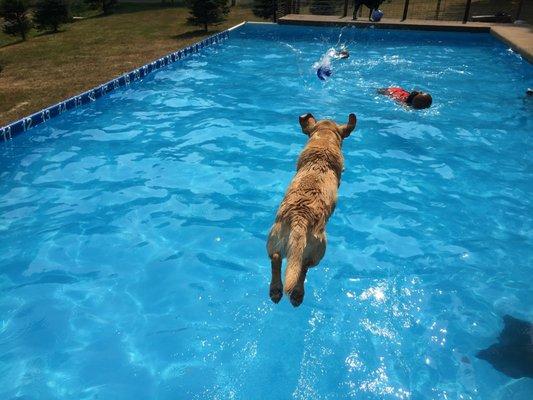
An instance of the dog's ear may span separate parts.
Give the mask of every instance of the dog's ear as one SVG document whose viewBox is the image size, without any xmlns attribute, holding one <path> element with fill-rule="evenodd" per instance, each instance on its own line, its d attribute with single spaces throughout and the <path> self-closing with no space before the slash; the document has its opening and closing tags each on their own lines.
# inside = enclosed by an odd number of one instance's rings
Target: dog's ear
<svg viewBox="0 0 533 400">
<path fill-rule="evenodd" d="M 316 123 L 316 119 L 314 118 L 312 114 L 308 113 L 307 114 L 301 115 L 299 118 L 299 122 L 301 126 L 302 130 L 306 135 L 310 135 L 313 131 Z"/>
<path fill-rule="evenodd" d="M 339 128 L 340 128 L 341 136 L 344 138 L 348 137 L 355 128 L 357 121 L 356 115 L 354 113 L 350 113 L 348 119 L 348 123 L 344 125 L 340 125 Z"/>
</svg>

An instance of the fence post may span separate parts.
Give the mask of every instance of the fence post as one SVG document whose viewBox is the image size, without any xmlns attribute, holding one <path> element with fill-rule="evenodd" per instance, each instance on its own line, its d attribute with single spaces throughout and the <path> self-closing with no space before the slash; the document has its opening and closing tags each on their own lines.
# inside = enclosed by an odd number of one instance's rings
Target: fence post
<svg viewBox="0 0 533 400">
<path fill-rule="evenodd" d="M 468 20 L 470 13 L 471 4 L 471 0 L 467 0 L 465 8 L 465 13 L 463 19 L 463 24 L 465 24 Z"/>
<path fill-rule="evenodd" d="M 439 19 L 441 3 L 441 0 L 438 0 L 437 3 L 436 13 L 435 18 L 437 20 Z"/>
<path fill-rule="evenodd" d="M 344 3 L 343 13 L 342 18 L 347 17 L 348 10 L 349 0 L 345 0 Z"/>
<path fill-rule="evenodd" d="M 521 1 L 519 2 L 516 16 L 516 20 L 519 20 L 520 18 L 520 16 L 523 4 L 523 0 L 519 0 Z"/>
<path fill-rule="evenodd" d="M 409 0 L 405 0 L 403 15 L 402 20 L 400 21 L 405 21 L 407 17 L 409 5 Z"/>
</svg>

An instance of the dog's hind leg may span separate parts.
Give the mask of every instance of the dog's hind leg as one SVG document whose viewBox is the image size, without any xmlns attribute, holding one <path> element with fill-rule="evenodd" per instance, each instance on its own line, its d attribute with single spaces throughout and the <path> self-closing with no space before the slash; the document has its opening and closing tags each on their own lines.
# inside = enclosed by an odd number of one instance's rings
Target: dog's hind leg
<svg viewBox="0 0 533 400">
<path fill-rule="evenodd" d="M 298 280 L 297 284 L 291 292 L 290 297 L 291 304 L 295 307 L 298 307 L 303 302 L 304 294 L 304 284 L 306 276 L 308 270 L 308 266 L 303 266 L 300 274 Z"/>
<path fill-rule="evenodd" d="M 356 20 L 357 20 L 357 14 L 360 8 L 364 3 L 364 0 L 354 0 L 353 5 L 354 3 L 353 18 L 351 19 Z"/>
<path fill-rule="evenodd" d="M 355 1 L 354 3 L 354 9 L 353 13 L 352 20 L 357 20 L 357 12 L 358 12 L 361 5 L 356 3 Z"/>
<path fill-rule="evenodd" d="M 278 252 L 271 256 L 271 264 L 272 274 L 269 294 L 271 299 L 274 303 L 278 303 L 281 299 L 283 294 L 283 288 L 281 278 L 281 267 L 282 259 Z"/>
</svg>

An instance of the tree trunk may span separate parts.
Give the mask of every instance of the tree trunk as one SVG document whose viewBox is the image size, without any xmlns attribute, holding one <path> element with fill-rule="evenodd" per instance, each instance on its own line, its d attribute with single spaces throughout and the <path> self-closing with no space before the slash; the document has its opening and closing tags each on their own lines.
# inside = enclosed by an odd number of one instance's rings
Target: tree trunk
<svg viewBox="0 0 533 400">
<path fill-rule="evenodd" d="M 204 24 L 204 31 L 207 32 L 208 32 L 208 25 L 206 21 Z"/>
<path fill-rule="evenodd" d="M 19 17 L 17 21 L 19 28 L 20 33 L 23 41 L 26 41 L 26 33 L 24 27 L 24 22 L 22 17 Z"/>
</svg>

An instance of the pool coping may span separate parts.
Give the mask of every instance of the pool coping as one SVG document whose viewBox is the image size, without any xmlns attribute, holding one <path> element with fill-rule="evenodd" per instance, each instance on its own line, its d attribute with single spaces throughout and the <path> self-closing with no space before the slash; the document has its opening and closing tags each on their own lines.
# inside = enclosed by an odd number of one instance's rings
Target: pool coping
<svg viewBox="0 0 533 400">
<path fill-rule="evenodd" d="M 0 128 L 0 142 L 5 142 L 26 131 L 66 112 L 92 102 L 114 91 L 120 87 L 126 86 L 145 77 L 151 73 L 171 64 L 182 60 L 206 47 L 220 43 L 224 40 L 229 38 L 229 32 L 238 28 L 248 23 L 244 20 L 243 22 L 215 34 L 209 36 L 204 39 L 165 55 L 151 62 L 134 69 L 104 83 L 93 88 L 52 105 L 6 125 Z"/>
<path fill-rule="evenodd" d="M 463 23 L 459 21 L 440 21 L 409 19 L 404 21 L 400 21 L 392 19 L 384 19 L 378 23 L 360 19 L 352 21 L 351 17 L 325 16 L 305 14 L 289 14 L 279 19 L 279 24 L 294 25 L 321 26 L 351 26 L 363 28 L 392 29 L 424 30 L 435 31 L 449 31 L 479 33 L 489 33 L 498 39 L 508 45 L 530 63 L 533 64 L 533 26 L 525 23 L 521 24 L 509 24 L 495 23 L 473 22 Z"/>
<path fill-rule="evenodd" d="M 221 42 L 229 37 L 229 32 L 248 24 L 275 24 L 267 22 L 256 22 L 244 21 L 238 24 L 195 43 L 167 54 L 151 62 L 132 70 L 93 88 L 43 109 L 6 125 L 0 128 L 0 142 L 5 142 L 28 130 L 68 111 L 97 100 L 99 98 L 121 87 L 126 86 L 145 77 L 149 74 L 171 64 L 180 61 L 204 48 Z M 476 23 L 463 24 L 458 22 L 409 20 L 403 22 L 387 20 L 377 23 L 359 20 L 354 21 L 347 17 L 306 15 L 300 14 L 290 14 L 277 20 L 280 25 L 340 26 L 350 25 L 364 28 L 373 27 L 384 29 L 401 29 L 420 30 L 478 32 L 490 33 L 495 37 L 509 45 L 529 62 L 533 64 L 533 27 L 527 24 L 519 25 Z"/>
</svg>

